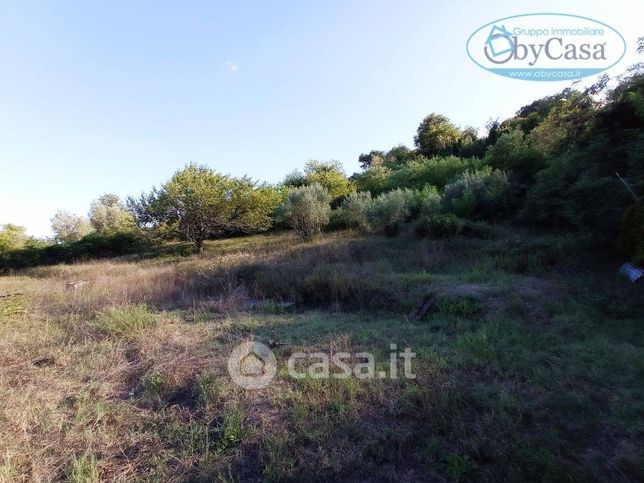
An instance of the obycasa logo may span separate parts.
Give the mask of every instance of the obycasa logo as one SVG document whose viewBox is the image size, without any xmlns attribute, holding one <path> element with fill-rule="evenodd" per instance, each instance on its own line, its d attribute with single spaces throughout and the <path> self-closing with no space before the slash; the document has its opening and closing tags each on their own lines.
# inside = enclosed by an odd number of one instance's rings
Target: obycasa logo
<svg viewBox="0 0 644 483">
<path fill-rule="evenodd" d="M 539 80 L 544 81 L 577 79 L 604 71 L 619 62 L 626 52 L 626 43 L 619 32 L 606 24 L 589 18 L 574 15 L 550 13 L 546 14 L 526 14 L 497 20 L 484 25 L 475 31 L 467 41 L 467 52 L 471 59 L 482 68 L 502 76 L 526 80 Z"/>
</svg>

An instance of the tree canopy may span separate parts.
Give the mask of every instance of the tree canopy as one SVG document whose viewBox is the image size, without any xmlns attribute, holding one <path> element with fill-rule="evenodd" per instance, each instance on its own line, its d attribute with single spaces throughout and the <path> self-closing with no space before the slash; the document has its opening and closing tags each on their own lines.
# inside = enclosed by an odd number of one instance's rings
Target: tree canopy
<svg viewBox="0 0 644 483">
<path fill-rule="evenodd" d="M 249 178 L 245 177 L 239 179 L 220 174 L 206 166 L 194 164 L 190 164 L 183 169 L 177 172 L 161 188 L 139 198 L 128 200 L 132 210 L 139 218 L 140 223 L 162 228 L 168 233 L 174 234 L 184 239 L 194 242 L 200 250 L 203 246 L 203 241 L 209 238 L 217 238 L 229 235 L 252 233 L 264 231 L 272 225 L 272 213 L 281 199 L 280 193 L 273 188 L 263 185 L 258 185 Z"/>
</svg>

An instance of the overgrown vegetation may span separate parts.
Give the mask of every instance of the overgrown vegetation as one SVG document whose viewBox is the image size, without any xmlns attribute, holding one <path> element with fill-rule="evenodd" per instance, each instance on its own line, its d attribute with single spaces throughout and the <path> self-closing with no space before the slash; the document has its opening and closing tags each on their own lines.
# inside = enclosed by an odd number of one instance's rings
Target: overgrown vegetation
<svg viewBox="0 0 644 483">
<path fill-rule="evenodd" d="M 642 102 L 644 95 L 644 77 L 639 64 L 613 81 L 605 77 L 583 91 L 567 88 L 560 93 L 537 100 L 519 109 L 513 118 L 490 122 L 483 137 L 472 127 L 460 129 L 440 114 L 431 114 L 422 120 L 415 137 L 415 150 L 401 145 L 386 151 L 374 150 L 358 157 L 363 171 L 347 178 L 339 161 L 308 161 L 303 172 L 293 171 L 277 186 L 256 183 L 246 176 L 238 179 L 215 172 L 207 167 L 189 163 L 159 188 L 128 199 L 127 208 L 115 195 L 105 194 L 92 204 L 88 219 L 65 212 L 58 212 L 52 220 L 55 246 L 69 246 L 72 253 L 89 236 L 108 238 L 121 235 L 149 240 L 186 239 L 201 251 L 205 240 L 263 232 L 275 227 L 292 226 L 304 241 L 310 241 L 326 228 L 350 228 L 365 232 L 382 232 L 395 237 L 403 224 L 412 223 L 419 227 L 418 234 L 432 234 L 424 228 L 431 221 L 449 220 L 451 214 L 465 220 L 483 220 L 569 233 L 586 238 L 589 249 L 609 249 L 639 260 L 644 244 L 638 207 L 644 192 L 644 144 Z M 0 267 L 6 269 L 40 263 L 35 251 L 44 262 L 67 262 L 77 258 L 50 247 L 53 243 L 30 239 L 18 225 L 6 225 L 0 232 Z M 32 260 L 22 264 L 14 260 Z"/>
<path fill-rule="evenodd" d="M 206 242 L 203 253 L 188 257 L 126 261 L 107 261 L 35 268 L 0 280 L 0 300 L 0 475 L 7 480 L 232 480 L 456 481 L 543 480 L 642 480 L 644 420 L 640 389 L 644 370 L 641 289 L 614 276 L 613 266 L 591 256 L 576 261 L 566 254 L 579 251 L 575 240 L 479 223 L 468 223 L 461 235 L 444 240 L 418 239 L 406 229 L 396 237 L 351 237 L 340 231 L 304 245 L 291 233 Z M 246 392 L 235 386 L 226 372 L 226 359 L 235 345 L 250 338 L 272 346 L 280 365 L 294 352 L 371 351 L 386 365 L 391 343 L 411 347 L 418 355 L 413 366 L 416 379 L 339 380 L 293 379 L 282 371 L 267 389 Z M 412 320 L 409 314 L 430 295 L 435 302 L 424 318 Z M 66 280 L 87 280 L 77 289 L 68 288 Z"/>
<path fill-rule="evenodd" d="M 0 480 L 18 481 L 644 481 L 644 336 L 642 287 L 616 277 L 617 261 L 644 259 L 644 109 L 644 77 L 639 67 L 611 83 L 605 78 L 583 91 L 568 89 L 523 107 L 511 119 L 490 122 L 483 137 L 473 127 L 459 128 L 443 115 L 429 114 L 418 127 L 414 149 L 401 146 L 360 155 L 361 172 L 348 178 L 337 161 L 312 161 L 275 187 L 221 174 L 205 166 L 188 164 L 160 187 L 124 202 L 108 193 L 93 202 L 87 218 L 60 211 L 52 221 L 54 240 L 33 240 L 19 225 L 4 225 L 0 235 Z M 415 379 L 293 379 L 282 369 L 269 387 L 251 392 L 234 385 L 226 371 L 228 356 L 236 345 L 253 339 L 271 347 L 281 367 L 294 352 L 370 352 L 378 356 L 378 370 L 385 368 L 393 344 L 416 351 Z"/>
</svg>

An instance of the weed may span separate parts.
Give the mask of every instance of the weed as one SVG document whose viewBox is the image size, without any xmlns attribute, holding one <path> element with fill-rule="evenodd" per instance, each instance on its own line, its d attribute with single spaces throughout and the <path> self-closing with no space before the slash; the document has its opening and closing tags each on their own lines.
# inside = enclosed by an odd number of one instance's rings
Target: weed
<svg viewBox="0 0 644 483">
<path fill-rule="evenodd" d="M 94 455 L 85 454 L 79 457 L 74 457 L 68 477 L 70 482 L 75 483 L 96 483 L 100 481 L 100 473 L 97 460 Z"/>
<path fill-rule="evenodd" d="M 130 306 L 120 306 L 107 308 L 98 314 L 96 321 L 96 325 L 101 331 L 114 336 L 126 337 L 134 335 L 136 332 L 150 328 L 155 324 L 155 316 L 149 309 L 147 305 L 134 305 Z"/>
<path fill-rule="evenodd" d="M 472 297 L 453 297 L 450 296 L 446 297 L 441 297 L 438 302 L 439 311 L 442 315 L 465 318 L 474 318 L 480 316 L 484 310 L 480 302 Z"/>
<path fill-rule="evenodd" d="M 446 468 L 446 472 L 458 482 L 472 474 L 475 467 L 474 463 L 470 459 L 467 455 L 462 456 L 455 453 L 447 453 L 444 458 L 444 463 Z"/>
<path fill-rule="evenodd" d="M 233 405 L 226 408 L 221 417 L 221 420 L 217 429 L 218 439 L 216 443 L 216 447 L 217 451 L 222 452 L 230 448 L 237 446 L 243 439 L 245 432 L 244 422 L 245 418 L 245 413 L 240 405 Z"/>
</svg>

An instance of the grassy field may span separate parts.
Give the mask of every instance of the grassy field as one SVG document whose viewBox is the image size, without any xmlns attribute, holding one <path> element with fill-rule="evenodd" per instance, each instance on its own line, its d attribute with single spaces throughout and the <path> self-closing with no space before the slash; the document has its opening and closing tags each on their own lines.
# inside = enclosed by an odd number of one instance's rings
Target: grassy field
<svg viewBox="0 0 644 483">
<path fill-rule="evenodd" d="M 644 477 L 644 303 L 641 288 L 617 277 L 617 265 L 579 250 L 573 240 L 484 225 L 470 225 L 461 237 L 448 240 L 419 240 L 405 234 L 393 239 L 332 233 L 310 244 L 301 244 L 289 233 L 208 242 L 203 255 L 105 261 L 37 268 L 0 278 L 0 474 L 1 481 L 68 480 L 80 482 L 107 480 L 199 481 L 311 481 L 642 481 Z M 413 349 L 415 379 L 292 379 L 283 369 L 265 390 L 243 390 L 230 379 L 225 362 L 234 346 L 251 339 L 272 346 L 280 365 L 294 352 L 371 352 L 386 362 L 392 343 Z M 426 300 L 433 300 L 426 316 L 416 321 L 409 315 Z M 69 281 L 86 281 L 74 288 Z"/>
</svg>

